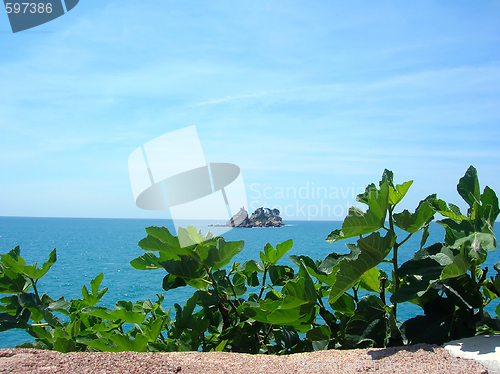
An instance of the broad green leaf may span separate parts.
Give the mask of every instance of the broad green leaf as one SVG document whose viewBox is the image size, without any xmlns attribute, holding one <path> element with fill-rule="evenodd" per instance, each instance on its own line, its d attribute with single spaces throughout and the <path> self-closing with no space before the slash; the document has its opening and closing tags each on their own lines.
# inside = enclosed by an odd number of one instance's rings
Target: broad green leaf
<svg viewBox="0 0 500 374">
<path fill-rule="evenodd" d="M 53 346 L 54 350 L 59 352 L 64 353 L 72 352 L 76 350 L 76 346 L 74 341 L 70 339 L 68 339 L 64 337 L 58 337 L 54 342 Z"/>
<path fill-rule="evenodd" d="M 491 210 L 489 216 L 490 217 L 485 217 L 483 213 L 483 218 L 487 219 L 489 222 L 494 223 L 500 212 L 500 211 L 498 198 L 493 190 L 487 186 L 486 186 L 481 197 L 482 207 L 484 212 L 487 206 L 491 206 Z"/>
<path fill-rule="evenodd" d="M 476 284 L 467 274 L 461 275 L 463 276 L 448 279 L 442 283 L 446 294 L 450 299 L 454 300 L 455 304 L 466 309 L 478 309 L 483 307 L 483 301 L 482 294 L 480 293 Z"/>
<path fill-rule="evenodd" d="M 473 225 L 468 220 L 464 220 L 460 222 L 458 222 L 452 219 L 447 218 L 436 222 L 442 225 L 445 227 L 445 245 L 449 246 L 453 246 L 458 239 L 464 238 L 475 232 Z"/>
<path fill-rule="evenodd" d="M 399 289 L 391 296 L 391 303 L 400 303 L 412 300 L 423 295 L 430 287 L 441 279 L 442 272 L 447 266 L 452 264 L 458 252 L 445 247 L 440 243 L 436 243 L 428 247 L 421 249 L 414 254 L 413 258 L 404 263 L 396 272 L 397 276 L 403 279 L 404 282 L 400 285 Z"/>
<path fill-rule="evenodd" d="M 375 232 L 367 237 L 359 239 L 356 246 L 350 244 L 351 251 L 356 247 L 359 251 L 359 255 L 354 259 L 348 258 L 340 264 L 340 268 L 337 272 L 335 282 L 332 286 L 331 292 L 329 298 L 330 303 L 335 302 L 340 296 L 354 285 L 364 272 L 379 264 L 388 254 L 391 250 L 396 238 L 391 232 L 388 232 L 385 237 L 381 237 L 379 232 Z"/>
<path fill-rule="evenodd" d="M 232 281 L 234 289 L 236 293 L 236 296 L 241 296 L 245 294 L 247 289 L 245 284 L 246 280 L 246 278 L 242 273 L 238 272 L 234 274 Z"/>
<path fill-rule="evenodd" d="M 467 320 L 470 316 L 469 312 L 462 309 L 457 309 L 455 304 L 451 299 L 447 298 L 438 297 L 424 305 L 425 316 L 418 316 L 410 319 L 402 324 L 401 331 L 409 344 L 413 344 L 424 343 L 441 345 L 450 340 L 473 336 L 476 330 L 468 326 Z"/>
<path fill-rule="evenodd" d="M 52 302 L 48 305 L 48 309 L 51 311 L 56 311 L 61 312 L 65 311 L 71 306 L 71 302 L 67 300 L 65 300 L 63 296 L 56 301 Z"/>
<path fill-rule="evenodd" d="M 471 263 L 468 257 L 467 253 L 462 251 L 457 255 L 454 258 L 452 263 L 445 266 L 441 273 L 441 279 L 445 280 L 444 279 L 456 277 L 466 273 L 471 267 Z"/>
<path fill-rule="evenodd" d="M 335 230 L 325 239 L 330 242 L 334 242 L 343 239 L 367 234 L 375 231 L 383 227 L 388 209 L 388 202 L 389 188 L 387 183 L 382 183 L 380 190 L 373 188 L 363 195 L 362 199 L 365 199 L 369 207 L 366 213 L 365 213 L 356 207 L 349 208 L 348 214 L 343 222 L 341 231 Z"/>
<path fill-rule="evenodd" d="M 282 286 L 288 281 L 293 278 L 294 274 L 294 270 L 291 267 L 278 265 L 271 265 L 269 268 L 269 273 L 270 279 L 273 285 L 276 286 Z"/>
<path fill-rule="evenodd" d="M 428 198 L 421 201 L 413 214 L 406 210 L 401 213 L 393 215 L 394 221 L 396 226 L 410 233 L 414 233 L 418 231 L 422 226 L 430 221 L 434 215 L 436 211 L 429 205 Z"/>
<path fill-rule="evenodd" d="M 93 306 L 98 303 L 107 291 L 109 289 L 106 287 L 100 290 L 99 291 L 99 287 L 104 277 L 103 273 L 101 273 L 90 282 L 91 288 L 91 295 L 85 285 L 84 285 L 82 289 L 82 295 L 84 299 L 88 306 Z"/>
<path fill-rule="evenodd" d="M 472 209 L 474 203 L 480 201 L 480 188 L 478 179 L 477 174 L 477 170 L 472 166 L 470 166 L 465 175 L 461 178 L 457 187 L 458 192 L 462 197 L 469 205 Z"/>
<path fill-rule="evenodd" d="M 180 227 L 177 229 L 179 242 L 182 243 L 196 246 L 197 244 L 201 244 L 207 241 L 212 240 L 216 237 L 210 232 L 205 235 L 203 235 L 201 230 L 197 230 L 194 226 L 189 226 L 185 228 Z"/>
<path fill-rule="evenodd" d="M 243 269 L 244 269 L 243 272 L 247 273 L 251 273 L 255 271 L 258 272 L 263 273 L 265 269 L 263 263 L 259 261 L 260 262 L 258 262 L 254 260 L 249 260 L 242 265 Z"/>
<path fill-rule="evenodd" d="M 155 342 L 164 328 L 164 326 L 168 319 L 168 316 L 161 316 L 151 321 L 147 325 L 146 323 L 142 324 L 142 329 L 149 342 Z"/>
<path fill-rule="evenodd" d="M 238 241 L 226 242 L 224 239 L 220 238 L 217 243 L 217 246 L 205 246 L 201 245 L 197 247 L 205 249 L 207 250 L 199 251 L 196 248 L 200 258 L 202 264 L 214 270 L 218 270 L 228 264 L 234 256 L 242 251 L 244 247 L 244 241 Z"/>
<path fill-rule="evenodd" d="M 425 225 L 422 230 L 422 235 L 420 243 L 420 249 L 422 249 L 426 243 L 428 238 L 430 234 L 429 233 L 429 225 Z"/>
<path fill-rule="evenodd" d="M 391 186 L 389 186 L 389 204 L 394 206 L 395 205 L 396 205 L 402 200 L 413 183 L 413 180 L 411 180 L 395 186 L 395 189 Z"/>
<path fill-rule="evenodd" d="M 168 291 L 179 287 L 183 287 L 187 285 L 183 278 L 177 277 L 171 274 L 168 274 L 164 277 L 162 286 L 165 291 Z"/>
<path fill-rule="evenodd" d="M 267 243 L 264 248 L 264 252 L 260 251 L 260 257 L 263 262 L 269 264 L 276 264 L 278 260 L 282 258 L 293 246 L 293 240 L 289 238 L 289 240 L 277 245 L 275 250 L 270 243 Z"/>
<path fill-rule="evenodd" d="M 24 272 L 29 278 L 34 279 L 39 279 L 47 273 L 48 271 L 56 261 L 57 259 L 56 252 L 55 248 L 49 255 L 49 259 L 43 264 L 41 268 L 37 268 L 37 264 L 35 263 L 34 265 L 24 266 Z"/>
<path fill-rule="evenodd" d="M 15 294 L 23 292 L 30 283 L 30 282 L 23 274 L 9 270 L 4 270 L 4 272 L 0 272 L 0 293 Z"/>
<path fill-rule="evenodd" d="M 20 255 L 20 247 L 18 246 L 6 254 L 0 254 L 0 260 L 1 260 L 0 264 L 8 270 L 10 270 L 15 273 L 24 274 L 24 267 L 26 263 Z"/>
<path fill-rule="evenodd" d="M 365 290 L 367 291 L 376 292 L 380 292 L 380 280 L 379 282 L 380 275 L 380 271 L 375 267 L 373 267 L 361 275 L 360 280 L 360 288 Z"/>
<path fill-rule="evenodd" d="M 148 340 L 143 334 L 137 334 L 134 339 L 128 335 L 116 333 L 112 335 L 108 338 L 102 338 L 83 343 L 101 351 L 114 352 L 123 352 L 127 351 L 144 352 L 147 350 L 147 346 Z"/>
<path fill-rule="evenodd" d="M 129 262 L 135 269 L 142 270 L 153 270 L 158 269 L 163 267 L 158 263 L 162 260 L 154 254 L 150 252 L 148 252 L 144 254 Z"/>
<path fill-rule="evenodd" d="M 130 306 L 131 307 L 112 310 L 104 307 L 87 307 L 82 310 L 82 313 L 86 314 L 100 318 L 104 320 L 115 321 L 121 320 L 122 322 L 129 323 L 142 323 L 145 317 L 145 313 L 137 310 Z M 117 306 L 120 305 L 118 301 Z"/>
<path fill-rule="evenodd" d="M 186 280 L 193 279 L 198 279 L 204 277 L 206 273 L 204 269 L 200 267 L 199 263 L 195 260 L 191 259 L 187 259 L 180 261 L 174 260 L 170 260 L 160 263 L 167 271 L 169 273 L 174 276 L 186 279 Z"/>
<path fill-rule="evenodd" d="M 331 286 L 335 280 L 335 274 L 339 267 L 335 267 L 341 260 L 343 258 L 342 255 L 338 255 L 334 253 L 328 256 L 324 261 L 316 263 L 310 258 L 307 256 L 302 256 L 290 255 L 289 257 L 293 263 L 300 267 L 303 262 L 309 274 L 317 279 L 321 282 Z"/>
<path fill-rule="evenodd" d="M 150 226 L 145 229 L 146 233 L 152 237 L 157 239 L 161 242 L 168 247 L 176 248 L 175 249 L 180 251 L 180 246 L 178 238 L 170 233 L 168 229 L 165 227 Z"/>
<path fill-rule="evenodd" d="M 354 315 L 356 307 L 356 304 L 352 297 L 345 293 L 339 297 L 335 302 L 329 304 L 334 311 L 336 311 L 346 315 L 350 317 Z"/>
<path fill-rule="evenodd" d="M 373 295 L 366 295 L 358 302 L 355 314 L 349 320 L 346 325 L 345 332 L 345 336 L 346 346 L 350 348 L 385 347 L 388 336 L 388 321 L 386 317 L 386 313 L 385 306 L 377 296 Z"/>
<path fill-rule="evenodd" d="M 180 255 L 188 256 L 192 254 L 190 247 L 181 248 L 179 242 L 178 238 L 172 235 L 167 228 L 163 227 L 146 227 L 147 236 L 139 241 L 138 245 L 144 250 L 151 251 L 156 251 L 161 253 L 161 258 L 166 260 L 173 259 L 180 259 Z M 180 232 L 181 228 L 179 228 Z"/>
<path fill-rule="evenodd" d="M 459 208 L 453 204 L 449 204 L 449 208 L 444 200 L 439 199 L 435 198 L 432 198 L 428 200 L 429 203 L 435 211 L 444 216 L 452 219 L 458 221 L 462 221 L 467 220 L 467 217 L 462 214 L 461 213 Z"/>
<path fill-rule="evenodd" d="M 312 341 L 316 341 L 329 340 L 331 339 L 331 332 L 329 327 L 325 325 L 321 325 L 314 328 L 308 331 L 306 335 L 306 338 Z"/>
<path fill-rule="evenodd" d="M 279 325 L 287 325 L 291 326 L 311 323 L 316 315 L 316 311 L 315 307 L 317 296 L 314 284 L 303 264 L 299 268 L 299 277 L 289 281 L 283 288 L 282 292 L 285 298 L 274 300 L 269 299 L 263 300 L 259 300 L 259 303 L 249 302 L 245 305 L 245 312 L 250 317 L 261 322 Z"/>
</svg>

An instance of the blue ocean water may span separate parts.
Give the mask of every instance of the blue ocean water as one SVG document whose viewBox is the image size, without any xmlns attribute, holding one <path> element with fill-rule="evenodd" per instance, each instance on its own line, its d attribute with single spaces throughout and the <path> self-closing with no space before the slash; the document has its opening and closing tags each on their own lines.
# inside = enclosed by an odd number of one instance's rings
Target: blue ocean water
<svg viewBox="0 0 500 374">
<path fill-rule="evenodd" d="M 172 220 L 150 219 L 111 219 L 0 217 L 0 253 L 6 253 L 18 245 L 28 264 L 35 262 L 43 263 L 52 249 L 57 248 L 57 261 L 48 273 L 39 283 L 40 292 L 48 294 L 55 299 L 63 296 L 68 299 L 73 298 L 81 298 L 81 288 L 100 273 L 104 273 L 104 279 L 101 287 L 108 287 L 109 291 L 101 301 L 100 305 L 111 307 L 119 300 L 135 301 L 148 299 L 155 300 L 158 293 L 163 293 L 165 297 L 164 307 L 168 309 L 175 303 L 183 304 L 192 293 L 193 289 L 185 287 L 165 292 L 162 288 L 162 279 L 167 274 L 164 270 L 140 271 L 133 268 L 128 262 L 145 253 L 137 244 L 146 234 L 144 229 L 149 226 L 166 226 L 171 232 L 175 232 Z M 314 259 L 324 259 L 330 252 L 349 253 L 344 242 L 330 244 L 324 240 L 331 231 L 341 227 L 341 222 L 309 221 L 289 221 L 287 226 L 275 228 L 234 229 L 222 235 L 228 240 L 245 240 L 245 249 L 233 259 L 242 263 L 250 259 L 259 259 L 259 252 L 267 242 L 274 246 L 288 239 L 293 239 L 294 245 L 288 254 L 307 255 Z M 25 331 L 12 331 L 0 332 L 0 348 L 12 347 L 32 339 Z M 400 249 L 399 262 L 404 263 L 419 248 L 420 234 L 416 234 Z M 405 320 L 421 312 L 420 308 L 412 305 L 401 305 L 398 310 L 398 319 Z M 444 240 L 444 230 L 440 225 L 432 223 L 428 244 Z M 500 260 L 500 251 L 490 252 L 486 265 L 493 271 L 493 265 Z M 286 256 L 279 264 L 294 266 Z M 201 222 L 197 227 L 202 229 Z"/>
</svg>

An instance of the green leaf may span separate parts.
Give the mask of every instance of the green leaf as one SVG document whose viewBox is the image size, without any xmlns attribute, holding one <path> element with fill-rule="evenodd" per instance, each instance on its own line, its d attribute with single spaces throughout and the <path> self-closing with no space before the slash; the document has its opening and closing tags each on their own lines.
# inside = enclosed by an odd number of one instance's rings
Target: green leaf
<svg viewBox="0 0 500 374">
<path fill-rule="evenodd" d="M 314 328 L 310 330 L 306 333 L 306 338 L 312 341 L 316 341 L 329 340 L 331 339 L 331 332 L 328 326 L 324 325 L 322 325 Z"/>
<path fill-rule="evenodd" d="M 0 272 L 0 293 L 15 294 L 23 292 L 30 283 L 29 279 L 28 279 L 23 275 L 19 273 L 9 270 L 4 269 L 3 272 Z"/>
<path fill-rule="evenodd" d="M 403 279 L 404 282 L 400 285 L 399 289 L 391 296 L 391 303 L 400 303 L 412 300 L 423 295 L 431 286 L 440 280 L 444 269 L 448 266 L 452 264 L 458 252 L 445 247 L 440 243 L 436 243 L 426 248 L 424 248 L 416 252 L 413 258 L 404 263 L 396 272 L 397 276 Z"/>
<path fill-rule="evenodd" d="M 226 242 L 223 238 L 219 238 L 216 246 L 208 246 L 199 245 L 198 247 L 206 250 L 198 252 L 202 264 L 214 270 L 218 270 L 228 264 L 234 256 L 242 251 L 244 247 L 244 241 L 238 241 Z"/>
<path fill-rule="evenodd" d="M 486 186 L 481 197 L 483 211 L 485 211 L 488 206 L 491 206 L 491 210 L 489 216 L 490 217 L 484 217 L 484 212 L 483 213 L 483 217 L 489 221 L 489 222 L 494 223 L 500 212 L 499 203 L 498 199 L 494 191 L 490 187 Z"/>
<path fill-rule="evenodd" d="M 192 254 L 192 253 L 189 247 L 181 248 L 178 238 L 172 235 L 167 228 L 163 227 L 146 227 L 147 237 L 139 241 L 138 245 L 144 250 L 160 252 L 162 260 L 179 259 L 181 255 L 188 256 Z"/>
<path fill-rule="evenodd" d="M 463 177 L 461 178 L 457 187 L 458 192 L 462 197 L 469 205 L 472 208 L 475 202 L 479 202 L 481 197 L 480 194 L 480 188 L 478 179 L 477 174 L 477 170 L 472 166 L 470 166 Z"/>
<path fill-rule="evenodd" d="M 429 233 L 429 225 L 425 225 L 422 230 L 422 236 L 420 244 L 420 249 L 422 249 L 426 243 L 428 238 L 430 234 Z"/>
<path fill-rule="evenodd" d="M 269 264 L 276 264 L 278 260 L 282 258 L 293 246 L 293 240 L 289 238 L 289 240 L 277 245 L 275 250 L 270 243 L 267 243 L 264 248 L 264 252 L 260 251 L 260 257 L 263 262 Z"/>
<path fill-rule="evenodd" d="M 115 321 L 121 320 L 122 322 L 129 323 L 135 323 L 139 324 L 143 322 L 146 315 L 143 311 L 138 310 L 138 308 L 134 308 L 130 302 L 116 302 L 116 307 L 121 309 L 111 310 L 107 308 L 101 307 L 87 307 L 82 309 L 82 313 L 86 314 L 100 318 L 104 320 Z"/>
<path fill-rule="evenodd" d="M 382 183 L 380 190 L 379 190 L 374 187 L 367 187 L 367 191 L 360 199 L 358 195 L 358 200 L 368 203 L 369 208 L 366 213 L 365 213 L 356 207 L 349 208 L 348 214 L 343 223 L 341 231 L 335 230 L 325 239 L 329 242 L 335 242 L 343 239 L 367 234 L 375 231 L 383 227 L 387 213 L 389 189 L 387 183 Z"/>
<path fill-rule="evenodd" d="M 85 344 L 98 350 L 108 352 L 123 352 L 128 351 L 145 352 L 147 349 L 148 338 L 141 334 L 137 334 L 133 340 L 129 335 L 122 334 L 116 333 L 107 338 L 102 338 L 89 341 L 84 343 Z"/>
<path fill-rule="evenodd" d="M 171 274 L 167 274 L 164 278 L 163 280 L 163 284 L 162 285 L 164 290 L 167 291 L 180 287 L 183 287 L 187 285 L 183 278 L 177 277 Z"/>
<path fill-rule="evenodd" d="M 1 261 L 0 264 L 8 270 L 20 274 L 24 274 L 24 267 L 26 263 L 20 255 L 20 247 L 18 246 L 6 254 L 1 254 L 0 257 Z"/>
<path fill-rule="evenodd" d="M 303 264 L 300 265 L 298 277 L 290 281 L 284 286 L 282 291 L 284 298 L 276 300 L 267 299 L 265 300 L 259 300 L 259 303 L 249 302 L 243 305 L 246 314 L 250 317 L 258 321 L 278 325 L 284 325 L 291 326 L 309 324 L 312 322 L 316 314 L 315 304 L 317 298 L 314 284 Z"/>
<path fill-rule="evenodd" d="M 87 287 L 84 285 L 82 289 L 82 295 L 84 299 L 88 306 L 93 306 L 98 303 L 107 291 L 109 289 L 106 287 L 100 290 L 99 291 L 99 287 L 104 277 L 103 273 L 101 273 L 90 282 L 91 288 L 91 294 L 89 294 Z"/>
<path fill-rule="evenodd" d="M 393 215 L 394 221 L 396 226 L 410 233 L 414 233 L 418 231 L 422 226 L 430 221 L 435 214 L 435 210 L 431 206 L 428 201 L 429 197 L 420 202 L 417 208 L 413 214 L 406 210 L 401 213 Z"/>
<path fill-rule="evenodd" d="M 386 318 L 386 313 L 385 306 L 377 296 L 373 295 L 368 295 L 361 298 L 357 306 L 354 316 L 350 318 L 346 325 L 345 332 L 345 340 L 347 348 L 385 347 L 388 336 L 388 321 Z"/>
<path fill-rule="evenodd" d="M 346 315 L 350 317 L 354 315 L 356 307 L 356 304 L 352 297 L 345 293 L 339 297 L 335 302 L 329 304 L 334 311 L 336 311 Z"/>
<path fill-rule="evenodd" d="M 70 339 L 68 339 L 64 337 L 59 337 L 54 341 L 53 348 L 54 350 L 60 352 L 65 353 L 72 352 L 76 350 L 76 346 L 74 341 Z"/>
<path fill-rule="evenodd" d="M 159 257 L 158 258 L 155 254 L 148 252 L 144 254 L 129 262 L 135 269 L 142 270 L 153 270 L 158 269 L 163 267 L 158 263 L 161 261 Z"/>
<path fill-rule="evenodd" d="M 402 200 L 413 183 L 413 180 L 409 181 L 402 184 L 398 184 L 394 189 L 392 186 L 389 186 L 389 204 L 394 206 L 395 205 L 396 205 Z"/>
<path fill-rule="evenodd" d="M 430 205 L 432 206 L 435 211 L 444 216 L 450 218 L 454 220 L 459 221 L 467 220 L 466 216 L 462 215 L 459 208 L 453 204 L 449 204 L 449 208 L 445 201 L 437 198 L 433 198 L 428 200 Z"/>
<path fill-rule="evenodd" d="M 150 321 L 150 323 L 146 324 L 147 323 L 142 324 L 142 329 L 149 342 L 155 342 L 164 328 L 164 326 L 167 322 L 169 318 L 165 315 L 163 316 L 158 317 L 155 319 Z"/>
<path fill-rule="evenodd" d="M 462 251 L 457 255 L 454 258 L 452 263 L 445 266 L 441 273 L 441 279 L 445 279 L 457 277 L 464 274 L 469 270 L 471 266 L 471 262 L 468 257 L 467 253 Z"/>
<path fill-rule="evenodd" d="M 360 280 L 360 288 L 365 290 L 367 291 L 376 292 L 376 293 L 380 292 L 380 280 L 379 282 L 380 274 L 380 270 L 375 267 L 373 267 L 361 275 Z"/>
<path fill-rule="evenodd" d="M 278 265 L 273 265 L 269 267 L 269 274 L 271 281 L 274 286 L 282 286 L 288 281 L 293 278 L 294 274 L 294 270 L 291 267 Z"/>
<path fill-rule="evenodd" d="M 236 293 L 236 296 L 241 296 L 245 294 L 247 289 L 245 284 L 246 280 L 246 278 L 242 273 L 238 272 L 234 274 L 232 281 L 234 289 Z"/>
<path fill-rule="evenodd" d="M 347 257 L 340 265 L 340 269 L 337 271 L 335 282 L 332 286 L 329 298 L 330 303 L 334 302 L 345 292 L 353 286 L 363 273 L 380 263 L 388 254 L 391 250 L 396 238 L 391 232 L 388 232 L 385 237 L 381 237 L 379 232 L 375 232 L 367 237 L 359 239 L 356 246 L 352 245 L 347 245 L 351 248 L 351 252 L 355 249 L 360 250 L 358 255 L 355 259 Z"/>
<path fill-rule="evenodd" d="M 441 345 L 450 340 L 473 336 L 475 333 L 475 328 L 469 328 L 467 320 L 470 315 L 468 311 L 457 309 L 455 304 L 451 299 L 447 298 L 437 297 L 424 305 L 425 316 L 418 316 L 410 319 L 404 322 L 401 327 L 401 332 L 410 345 L 421 343 L 434 344 Z"/>
<path fill-rule="evenodd" d="M 463 308 L 470 309 L 480 309 L 483 305 L 483 301 L 482 294 L 478 290 L 476 283 L 466 274 L 462 275 L 463 276 L 447 279 L 443 284 L 444 290 L 449 299 L 454 300 L 455 304 Z"/>
<path fill-rule="evenodd" d="M 35 280 L 39 279 L 47 273 L 48 271 L 56 261 L 57 259 L 56 252 L 55 248 L 49 255 L 49 257 L 48 261 L 43 264 L 41 268 L 37 268 L 35 263 L 34 265 L 24 266 L 24 271 L 25 275 L 32 279 L 36 279 Z"/>
<path fill-rule="evenodd" d="M 307 256 L 302 256 L 290 255 L 289 257 L 293 263 L 300 267 L 303 263 L 307 270 L 310 275 L 316 278 L 321 282 L 331 286 L 335 280 L 335 274 L 338 269 L 336 266 L 341 260 L 343 257 L 340 255 L 333 253 L 326 257 L 324 261 L 316 263 L 310 258 Z"/>
<path fill-rule="evenodd" d="M 186 280 L 203 278 L 206 274 L 205 270 L 204 270 L 196 260 L 190 259 L 186 259 L 181 261 L 174 260 L 170 260 L 160 263 L 167 271 L 169 273 L 174 276 L 186 279 Z"/>
</svg>

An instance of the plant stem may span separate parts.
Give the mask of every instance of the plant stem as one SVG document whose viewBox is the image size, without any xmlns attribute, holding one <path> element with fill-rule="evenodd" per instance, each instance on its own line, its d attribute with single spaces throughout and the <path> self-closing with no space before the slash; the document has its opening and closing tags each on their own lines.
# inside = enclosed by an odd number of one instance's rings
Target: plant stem
<svg viewBox="0 0 500 374">
<path fill-rule="evenodd" d="M 257 300 L 258 301 L 260 300 L 262 296 L 265 289 L 265 284 L 268 268 L 269 267 L 265 267 L 264 273 L 263 276 L 262 284 L 260 292 L 258 297 Z"/>
<path fill-rule="evenodd" d="M 357 292 L 358 291 L 356 287 L 351 288 L 353 289 L 353 293 L 354 295 L 353 297 L 356 303 L 360 302 L 359 301 L 358 295 Z"/>
<path fill-rule="evenodd" d="M 400 283 L 400 278 L 395 274 L 398 269 L 398 248 L 401 245 L 395 242 L 393 249 L 393 276 L 394 292 L 398 291 Z M 391 205 L 388 209 L 389 223 L 391 232 L 394 233 L 393 212 L 393 208 Z M 397 304 L 394 304 L 393 311 L 394 319 L 397 320 Z M 411 234 L 401 243 L 401 244 L 408 240 Z"/>
<path fill-rule="evenodd" d="M 39 296 L 39 294 L 36 286 L 37 280 L 35 280 L 31 278 L 29 278 L 31 282 L 36 296 L 38 300 L 41 300 Z"/>
<path fill-rule="evenodd" d="M 271 331 L 272 331 L 273 325 L 271 324 L 266 334 L 263 339 L 263 344 L 266 344 L 266 341 Z"/>
<path fill-rule="evenodd" d="M 226 278 L 228 282 L 229 283 L 231 288 L 236 301 L 238 301 L 238 298 L 234 287 L 229 277 L 230 276 L 226 276 Z"/>
</svg>

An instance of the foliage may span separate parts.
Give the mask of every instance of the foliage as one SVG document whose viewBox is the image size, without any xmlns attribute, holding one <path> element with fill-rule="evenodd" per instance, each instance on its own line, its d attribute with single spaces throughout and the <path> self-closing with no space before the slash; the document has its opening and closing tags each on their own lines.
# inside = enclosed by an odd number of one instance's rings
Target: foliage
<svg viewBox="0 0 500 374">
<path fill-rule="evenodd" d="M 423 342 L 441 344 L 450 340 L 500 330 L 499 306 L 493 319 L 484 308 L 500 296 L 500 263 L 495 266 L 496 275 L 487 277 L 489 268 L 481 268 L 489 252 L 497 247 L 493 227 L 500 210 L 495 192 L 487 186 L 481 194 L 476 170 L 471 166 L 458 184 L 458 191 L 469 207 L 466 215 L 456 206 L 431 195 L 421 201 L 413 213 L 406 210 L 395 214 L 395 209 L 411 187 L 412 181 L 394 185 L 392 172 L 385 170 L 378 186 L 371 184 L 356 199 L 368 209 L 351 208 L 340 229 L 332 231 L 326 239 L 330 242 L 356 238 L 356 242 L 346 244 L 349 254 L 330 253 L 325 259 L 315 261 L 307 256 L 289 256 L 296 268 L 278 263 L 294 245 L 290 239 L 274 247 L 268 243 L 260 253 L 260 260 L 250 260 L 243 263 L 231 263 L 232 258 L 243 250 L 243 241 L 226 242 L 223 237 L 204 236 L 194 228 L 180 229 L 176 238 L 164 227 L 146 227 L 147 236 L 138 243 L 146 253 L 130 262 L 138 270 L 164 269 L 163 289 L 167 291 L 180 287 L 192 287 L 194 292 L 184 305 L 174 304 L 175 317 L 162 309 L 163 295 L 159 294 L 156 301 L 117 302 L 113 310 L 97 305 L 108 289 L 100 287 L 104 276 L 100 274 L 82 289 L 82 300 L 53 299 L 45 294 L 40 296 L 38 283 L 56 261 L 56 250 L 51 252 L 48 260 L 40 267 L 25 264 L 18 247 L 0 257 L 0 293 L 8 295 L 0 299 L 0 331 L 17 328 L 26 330 L 36 340 L 23 346 L 62 351 L 180 351 L 193 350 L 280 354 L 334 348 L 382 347 Z M 416 233 L 421 233 L 420 247 L 411 259 L 402 264 L 397 261 L 400 248 Z M 445 217 L 437 222 L 446 228 L 444 242 L 426 246 L 430 225 L 437 213 Z M 422 307 L 422 314 L 406 321 L 398 321 L 397 306 L 406 301 Z M 194 245 L 182 248 L 178 240 L 186 235 Z M 392 267 L 390 275 L 379 268 L 383 262 Z"/>
</svg>

